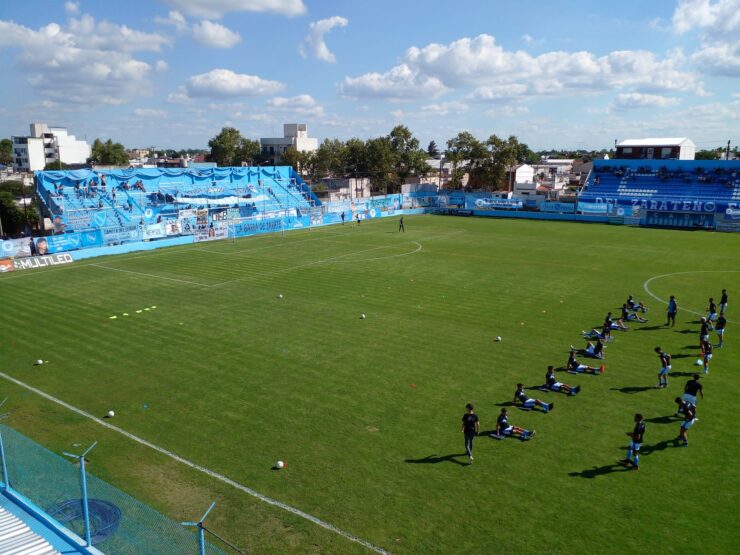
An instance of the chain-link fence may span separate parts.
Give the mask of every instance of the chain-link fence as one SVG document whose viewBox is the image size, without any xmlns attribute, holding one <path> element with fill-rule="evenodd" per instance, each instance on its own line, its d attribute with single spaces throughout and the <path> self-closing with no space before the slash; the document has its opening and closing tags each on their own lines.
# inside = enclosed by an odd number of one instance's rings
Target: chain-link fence
<svg viewBox="0 0 740 555">
<path fill-rule="evenodd" d="M 148 506 L 104 481 L 88 473 L 86 479 L 92 544 L 106 554 L 117 555 L 167 554 L 182 555 L 199 553 L 198 538 L 194 532 L 169 519 Z M 0 425 L 8 474 L 9 485 L 45 511 L 57 521 L 81 537 L 85 537 L 80 471 L 77 463 L 68 460 L 50 451 L 9 427 Z M 205 547 L 208 554 L 226 554 L 222 550 L 210 544 Z"/>
</svg>

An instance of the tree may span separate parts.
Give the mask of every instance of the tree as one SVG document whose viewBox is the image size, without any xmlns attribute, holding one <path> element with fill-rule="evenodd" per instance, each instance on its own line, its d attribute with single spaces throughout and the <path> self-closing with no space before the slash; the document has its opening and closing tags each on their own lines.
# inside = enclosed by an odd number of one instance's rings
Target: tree
<svg viewBox="0 0 740 555">
<path fill-rule="evenodd" d="M 99 139 L 95 139 L 92 148 L 92 152 L 90 162 L 99 165 L 106 165 L 129 166 L 129 158 L 124 146 L 120 143 L 113 143 L 110 138 L 104 143 Z"/>
<path fill-rule="evenodd" d="M 413 175 L 420 176 L 426 175 L 429 170 L 426 164 L 427 153 L 420 149 L 419 141 L 406 126 L 398 125 L 390 132 L 388 138 L 390 142 L 393 157 L 393 161 L 395 177 L 391 193 L 400 191 L 400 185 L 409 177 Z"/>
<path fill-rule="evenodd" d="M 0 142 L 0 164 L 8 166 L 12 165 L 13 161 L 13 157 L 12 142 L 10 139 L 2 139 Z"/>
<path fill-rule="evenodd" d="M 437 159 L 439 157 L 440 153 L 437 145 L 435 141 L 433 139 L 429 144 L 427 148 L 427 153 L 429 157 Z"/>
<path fill-rule="evenodd" d="M 215 162 L 219 166 L 234 166 L 238 156 L 238 152 L 243 143 L 243 139 L 239 131 L 232 127 L 224 127 L 219 134 L 213 137 L 208 143 L 211 150 L 208 156 L 208 161 Z"/>
<path fill-rule="evenodd" d="M 538 163 L 540 159 L 539 155 L 532 151 L 529 146 L 525 143 L 519 143 L 516 159 L 518 163 L 533 164 Z"/>
<path fill-rule="evenodd" d="M 345 145 L 339 139 L 325 139 L 321 144 L 315 154 L 315 166 L 314 170 L 317 176 L 323 176 L 339 177 L 344 176 L 346 170 Z"/>
<path fill-rule="evenodd" d="M 719 159 L 719 153 L 715 150 L 700 150 L 695 153 L 695 160 L 715 160 Z"/>
<path fill-rule="evenodd" d="M 462 180 L 466 172 L 469 172 L 476 167 L 482 156 L 485 149 L 482 144 L 470 132 L 461 132 L 453 138 L 447 141 L 447 148 L 445 152 L 445 156 L 452 164 L 451 186 L 455 189 L 462 188 Z"/>
<path fill-rule="evenodd" d="M 249 165 L 255 165 L 259 162 L 261 155 L 261 147 L 259 141 L 242 137 L 239 142 L 236 155 L 234 161 L 234 165 L 241 165 L 242 162 L 246 162 Z"/>
<path fill-rule="evenodd" d="M 54 161 L 46 164 L 44 168 L 44 171 L 66 170 L 69 169 L 69 165 L 62 163 L 58 161 Z"/>
</svg>

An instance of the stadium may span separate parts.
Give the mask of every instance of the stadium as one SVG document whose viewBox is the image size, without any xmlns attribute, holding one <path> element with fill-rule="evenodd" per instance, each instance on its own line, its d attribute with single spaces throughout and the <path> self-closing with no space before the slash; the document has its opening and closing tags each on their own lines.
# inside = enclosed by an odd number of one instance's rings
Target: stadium
<svg viewBox="0 0 740 555">
<path fill-rule="evenodd" d="M 37 256 L 8 258 L 2 280 L 4 345 L 2 376 L 14 429 L 29 430 L 55 453 L 80 451 L 93 443 L 88 482 L 98 522 L 94 545 L 106 552 L 138 552 L 159 512 L 192 519 L 181 510 L 218 504 L 207 524 L 231 541 L 258 551 L 305 552 L 310 544 L 329 552 L 455 552 L 462 532 L 474 551 L 529 551 L 532 540 L 554 551 L 591 551 L 618 532 L 609 523 L 616 510 L 627 526 L 651 531 L 638 549 L 673 541 L 677 525 L 654 528 L 649 515 L 670 513 L 689 537 L 699 524 L 676 511 L 688 486 L 663 469 L 686 467 L 697 504 L 714 504 L 711 522 L 701 522 L 704 549 L 731 550 L 735 443 L 720 407 L 731 405 L 730 370 L 738 355 L 733 341 L 719 352 L 706 385 L 708 399 L 690 454 L 673 446 L 679 419 L 673 416 L 673 397 L 696 368 L 698 323 L 705 300 L 738 283 L 735 234 L 706 232 L 718 225 L 731 230 L 740 186 L 738 163 L 597 160 L 572 213 L 480 202 L 484 194 L 434 190 L 322 204 L 291 168 L 220 168 L 209 171 L 165 170 L 39 172 L 36 189 L 59 233 L 35 239 Z M 30 505 L 51 513 L 81 498 L 76 469 L 6 426 L 2 428 L 10 484 Z M 597 327 L 607 310 L 615 313 L 629 294 L 648 305 L 647 324 L 632 323 L 608 344 L 603 375 L 568 374 L 563 367 L 570 345 L 583 343 L 581 330 Z M 560 395 L 539 390 L 548 364 L 584 389 L 577 397 L 557 399 L 557 410 L 548 415 L 514 411 L 511 420 L 538 433 L 529 443 L 490 439 L 500 406 L 507 406 L 517 379 L 550 404 Z M 643 472 L 626 482 L 616 461 L 627 445 L 612 423 L 630 427 L 632 412 L 643 412 L 650 428 L 643 451 Z M 468 464 L 453 416 L 471 401 L 482 418 L 474 465 Z M 652 349 L 658 343 L 674 355 L 670 394 L 654 388 Z M 172 524 L 170 545 L 151 552 L 184 552 L 189 532 Z M 668 295 L 681 300 L 676 328 L 662 327 Z M 80 512 L 67 523 L 84 539 L 84 520 Z M 649 484 L 662 494 L 643 499 L 638 492 Z M 209 550 L 231 549 L 211 536 Z M 464 516 L 470 507 L 480 508 L 474 523 Z M 554 545 L 551 528 L 561 530 Z"/>
</svg>

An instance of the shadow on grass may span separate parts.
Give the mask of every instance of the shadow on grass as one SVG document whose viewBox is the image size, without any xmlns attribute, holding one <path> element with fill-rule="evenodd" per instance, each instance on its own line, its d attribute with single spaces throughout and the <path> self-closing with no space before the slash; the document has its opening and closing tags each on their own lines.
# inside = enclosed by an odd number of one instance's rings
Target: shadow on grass
<svg viewBox="0 0 740 555">
<path fill-rule="evenodd" d="M 678 445 L 675 439 L 665 440 L 653 445 L 642 445 L 640 452 L 643 455 L 647 456 L 657 451 L 662 451 L 670 447 L 677 447 Z"/>
<path fill-rule="evenodd" d="M 660 424 L 670 424 L 679 423 L 680 419 L 671 415 L 664 416 L 647 419 L 645 419 L 645 422 Z"/>
<path fill-rule="evenodd" d="M 693 377 L 694 374 L 701 374 L 701 372 L 673 372 L 673 371 L 669 374 L 673 377 Z"/>
<path fill-rule="evenodd" d="M 468 463 L 457 460 L 456 457 L 465 457 L 467 453 L 461 453 L 457 454 L 451 454 L 442 456 L 432 455 L 419 459 L 406 459 L 405 462 L 411 464 L 435 464 L 445 462 L 449 462 L 463 466 L 468 466 Z"/>
<path fill-rule="evenodd" d="M 653 331 L 657 330 L 662 329 L 665 327 L 662 325 L 653 325 L 649 326 L 646 326 L 638 328 L 635 328 L 635 331 Z"/>
<path fill-rule="evenodd" d="M 629 472 L 628 468 L 617 463 L 613 463 L 605 466 L 597 467 L 595 466 L 589 469 L 586 469 L 580 472 L 572 472 L 567 475 L 573 477 L 579 477 L 591 479 L 616 472 Z"/>
<path fill-rule="evenodd" d="M 646 391 L 651 390 L 656 388 L 650 386 L 629 386 L 631 387 L 613 388 L 609 388 L 614 391 L 619 391 L 628 394 L 632 394 Z"/>
<path fill-rule="evenodd" d="M 699 345 L 687 345 L 682 348 L 682 349 L 687 350 L 692 350 L 699 349 L 702 347 Z"/>
<path fill-rule="evenodd" d="M 699 334 L 697 330 L 689 329 L 685 329 L 683 330 L 674 330 L 675 333 L 686 334 L 691 334 L 695 333 Z"/>
<path fill-rule="evenodd" d="M 675 359 L 690 358 L 694 356 L 693 354 L 689 354 L 684 353 L 680 354 L 672 355 L 672 358 Z"/>
</svg>

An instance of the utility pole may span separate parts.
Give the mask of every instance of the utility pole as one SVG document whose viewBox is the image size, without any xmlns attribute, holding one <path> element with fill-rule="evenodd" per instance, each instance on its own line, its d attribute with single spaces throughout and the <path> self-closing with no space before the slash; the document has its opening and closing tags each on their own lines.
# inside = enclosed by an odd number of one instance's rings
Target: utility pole
<svg viewBox="0 0 740 555">
<path fill-rule="evenodd" d="M 726 156 L 726 160 L 729 161 L 730 148 L 731 142 L 729 139 L 727 143 Z"/>
</svg>

